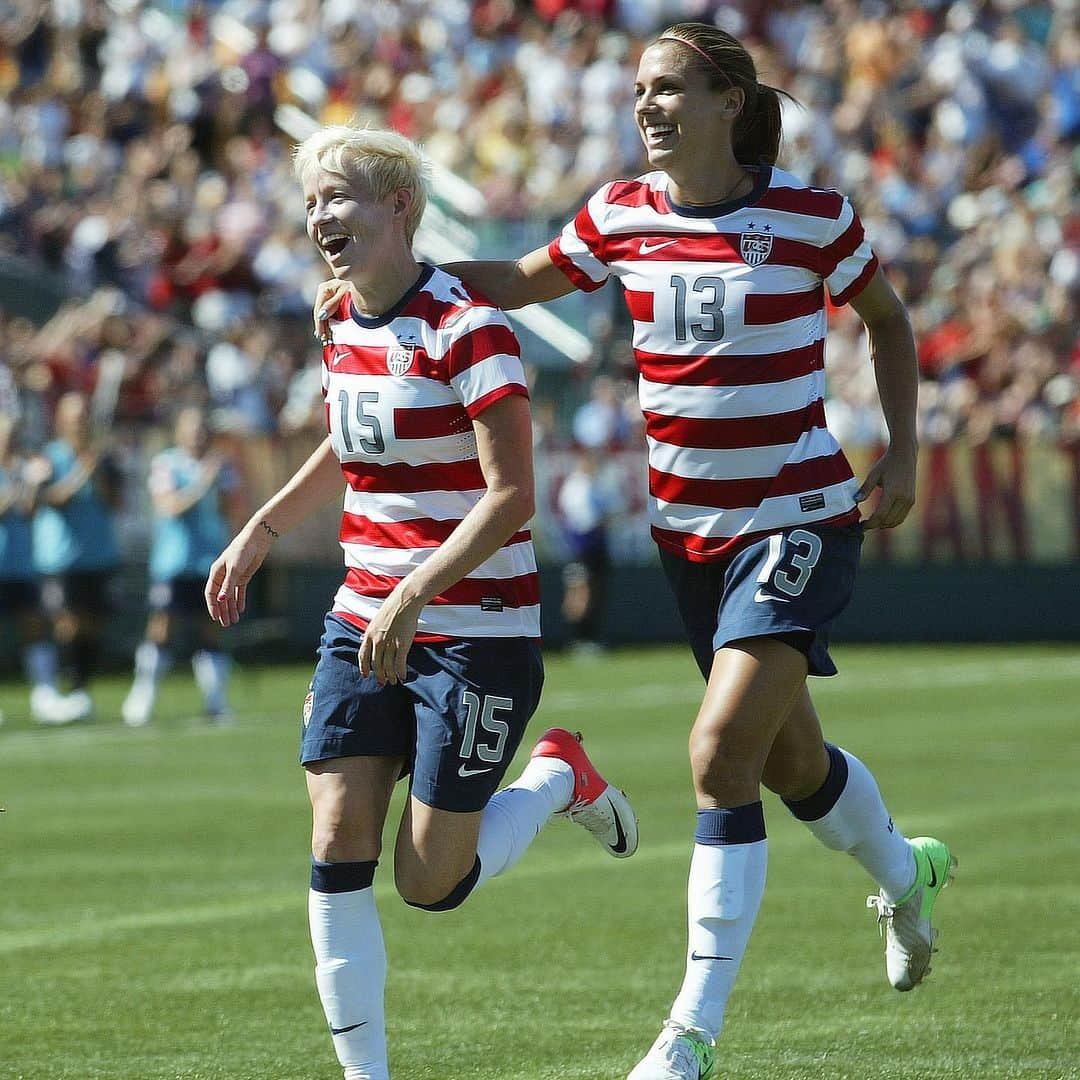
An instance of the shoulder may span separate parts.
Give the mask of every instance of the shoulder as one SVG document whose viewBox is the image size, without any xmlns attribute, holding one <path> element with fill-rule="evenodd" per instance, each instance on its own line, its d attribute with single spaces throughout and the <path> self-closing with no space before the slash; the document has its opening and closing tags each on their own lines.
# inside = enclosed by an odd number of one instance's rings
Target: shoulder
<svg viewBox="0 0 1080 1080">
<path fill-rule="evenodd" d="M 454 336 L 485 326 L 494 325 L 510 327 L 504 312 L 480 291 L 466 284 L 463 280 L 436 267 L 429 279 L 401 314 L 408 316 L 419 317 L 434 330 L 447 332 Z"/>
<path fill-rule="evenodd" d="M 850 205 L 846 197 L 837 190 L 812 186 L 793 174 L 773 166 L 769 186 L 758 204 L 764 208 L 781 210 L 828 222 L 836 222 L 844 216 L 846 208 L 850 212 Z"/>
<path fill-rule="evenodd" d="M 632 179 L 616 179 L 608 182 L 601 186 L 588 201 L 587 206 L 594 215 L 612 212 L 619 208 L 640 208 L 663 209 L 667 185 L 667 177 L 663 172 L 655 171 L 644 174 Z"/>
</svg>

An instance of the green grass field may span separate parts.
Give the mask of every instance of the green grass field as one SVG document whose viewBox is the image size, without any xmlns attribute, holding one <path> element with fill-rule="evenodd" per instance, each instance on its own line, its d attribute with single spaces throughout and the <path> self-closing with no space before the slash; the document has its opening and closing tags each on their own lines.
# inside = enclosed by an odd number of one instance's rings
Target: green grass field
<svg viewBox="0 0 1080 1080">
<path fill-rule="evenodd" d="M 208 729 L 195 720 L 196 692 L 185 673 L 169 678 L 155 725 L 131 732 L 115 719 L 125 682 L 102 681 L 96 725 L 62 730 L 33 729 L 25 719 L 25 689 L 0 685 L 0 735 L 0 840 L 0 1077 L 27 1080 L 333 1080 L 340 1077 L 314 986 L 306 923 L 308 817 L 301 773 L 295 762 L 296 730 L 308 667 L 238 671 L 234 695 L 241 717 L 229 730 Z M 1032 646 L 1012 648 L 841 648 L 839 679 L 814 681 L 815 695 L 829 735 L 863 757 L 877 773 L 893 814 L 909 836 L 928 831 L 949 840 L 960 860 L 958 881 L 938 906 L 943 945 L 928 984 L 905 996 L 888 988 L 873 914 L 862 907 L 870 884 L 853 860 L 822 849 L 770 796 L 765 803 L 770 836 L 769 887 L 722 1037 L 722 1080 L 1080 1078 L 1080 649 Z M 625 651 L 595 660 L 550 659 L 545 701 L 531 733 L 551 723 L 582 728 L 595 757 L 633 796 L 641 820 L 642 848 L 629 863 L 608 859 L 582 831 L 556 821 L 507 877 L 492 881 L 457 912 L 425 916 L 398 901 L 385 863 L 376 882 L 390 962 L 387 1004 L 394 1080 L 621 1080 L 651 1041 L 680 980 L 684 945 L 684 889 L 693 823 L 684 741 L 701 687 L 683 649 Z"/>
</svg>

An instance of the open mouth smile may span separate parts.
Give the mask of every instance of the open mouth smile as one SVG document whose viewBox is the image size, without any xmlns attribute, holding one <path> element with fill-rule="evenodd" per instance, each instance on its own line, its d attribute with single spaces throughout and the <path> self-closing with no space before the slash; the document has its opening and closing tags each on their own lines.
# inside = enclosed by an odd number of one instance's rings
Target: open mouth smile
<svg viewBox="0 0 1080 1080">
<path fill-rule="evenodd" d="M 674 136 L 677 130 L 675 124 L 656 122 L 646 122 L 643 126 L 646 142 L 649 145 L 658 145 L 668 140 L 669 137 Z"/>
<path fill-rule="evenodd" d="M 319 245 L 322 250 L 333 257 L 339 255 L 344 249 L 351 238 L 347 233 L 335 231 L 326 234 L 320 237 Z"/>
</svg>

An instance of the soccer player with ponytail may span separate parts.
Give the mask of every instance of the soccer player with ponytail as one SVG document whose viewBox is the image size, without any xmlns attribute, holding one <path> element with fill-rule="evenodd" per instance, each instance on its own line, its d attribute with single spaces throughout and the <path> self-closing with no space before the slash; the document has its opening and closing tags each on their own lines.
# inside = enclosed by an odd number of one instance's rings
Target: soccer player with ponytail
<svg viewBox="0 0 1080 1080">
<path fill-rule="evenodd" d="M 864 529 L 897 527 L 907 516 L 915 497 L 917 369 L 912 331 L 904 308 L 887 281 L 849 199 L 836 191 L 819 189 L 776 167 L 781 135 L 780 92 L 760 82 L 751 56 L 735 38 L 711 25 L 686 23 L 671 26 L 643 52 L 637 73 L 635 117 L 652 172 L 603 185 L 550 245 L 513 262 L 457 264 L 448 268 L 504 308 L 515 308 L 620 279 L 632 319 L 648 448 L 652 529 L 707 688 L 690 734 L 689 751 L 698 809 L 688 888 L 689 937 L 684 980 L 659 1036 L 628 1080 L 705 1080 L 716 1075 L 715 1041 L 763 897 L 768 844 L 760 790 L 764 784 L 826 847 L 854 855 L 879 889 L 869 900 L 885 928 L 887 978 L 897 990 L 909 990 L 926 976 L 933 947 L 932 909 L 956 862 L 945 845 L 932 838 L 907 839 L 894 824 L 869 768 L 850 752 L 825 741 L 807 686 L 807 676 L 836 674 L 827 647 L 829 627 L 851 596 Z M 825 289 L 835 305 L 851 304 L 865 324 L 890 445 L 860 483 L 826 424 L 824 406 Z M 858 506 L 879 488 L 877 506 L 862 520 Z M 323 288 L 315 312 L 334 305 L 336 290 Z"/>
</svg>

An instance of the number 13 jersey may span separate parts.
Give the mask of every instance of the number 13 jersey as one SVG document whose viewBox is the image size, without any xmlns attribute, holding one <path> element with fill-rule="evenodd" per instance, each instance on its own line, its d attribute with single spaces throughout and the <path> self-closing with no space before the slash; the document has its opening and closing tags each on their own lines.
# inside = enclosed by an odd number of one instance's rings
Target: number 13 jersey
<svg viewBox="0 0 1080 1080">
<path fill-rule="evenodd" d="M 518 342 L 504 314 L 469 290 L 459 279 L 426 265 L 416 283 L 391 311 L 377 318 L 361 317 L 347 300 L 330 321 L 331 343 L 323 351 L 323 392 L 329 434 L 346 481 L 340 538 L 347 574 L 334 599 L 334 612 L 364 628 L 399 581 L 422 562 L 448 537 L 486 491 L 472 420 L 497 401 L 510 394 L 528 395 Z M 524 529 L 510 538 L 497 553 L 425 606 L 418 623 L 418 642 L 477 637 L 540 637 L 539 586 L 531 534 Z"/>
<path fill-rule="evenodd" d="M 579 289 L 598 289 L 613 273 L 620 279 L 634 327 L 633 341 L 649 455 L 650 508 L 653 536 L 661 547 L 692 561 L 726 559 L 743 547 L 782 528 L 807 523 L 858 521 L 853 471 L 826 425 L 824 412 L 825 286 L 838 306 L 858 295 L 879 265 L 849 200 L 835 191 L 811 188 L 779 168 L 757 168 L 754 189 L 743 199 L 712 207 L 680 207 L 669 198 L 667 174 L 657 172 L 603 186 L 549 245 L 550 257 Z"/>
</svg>

